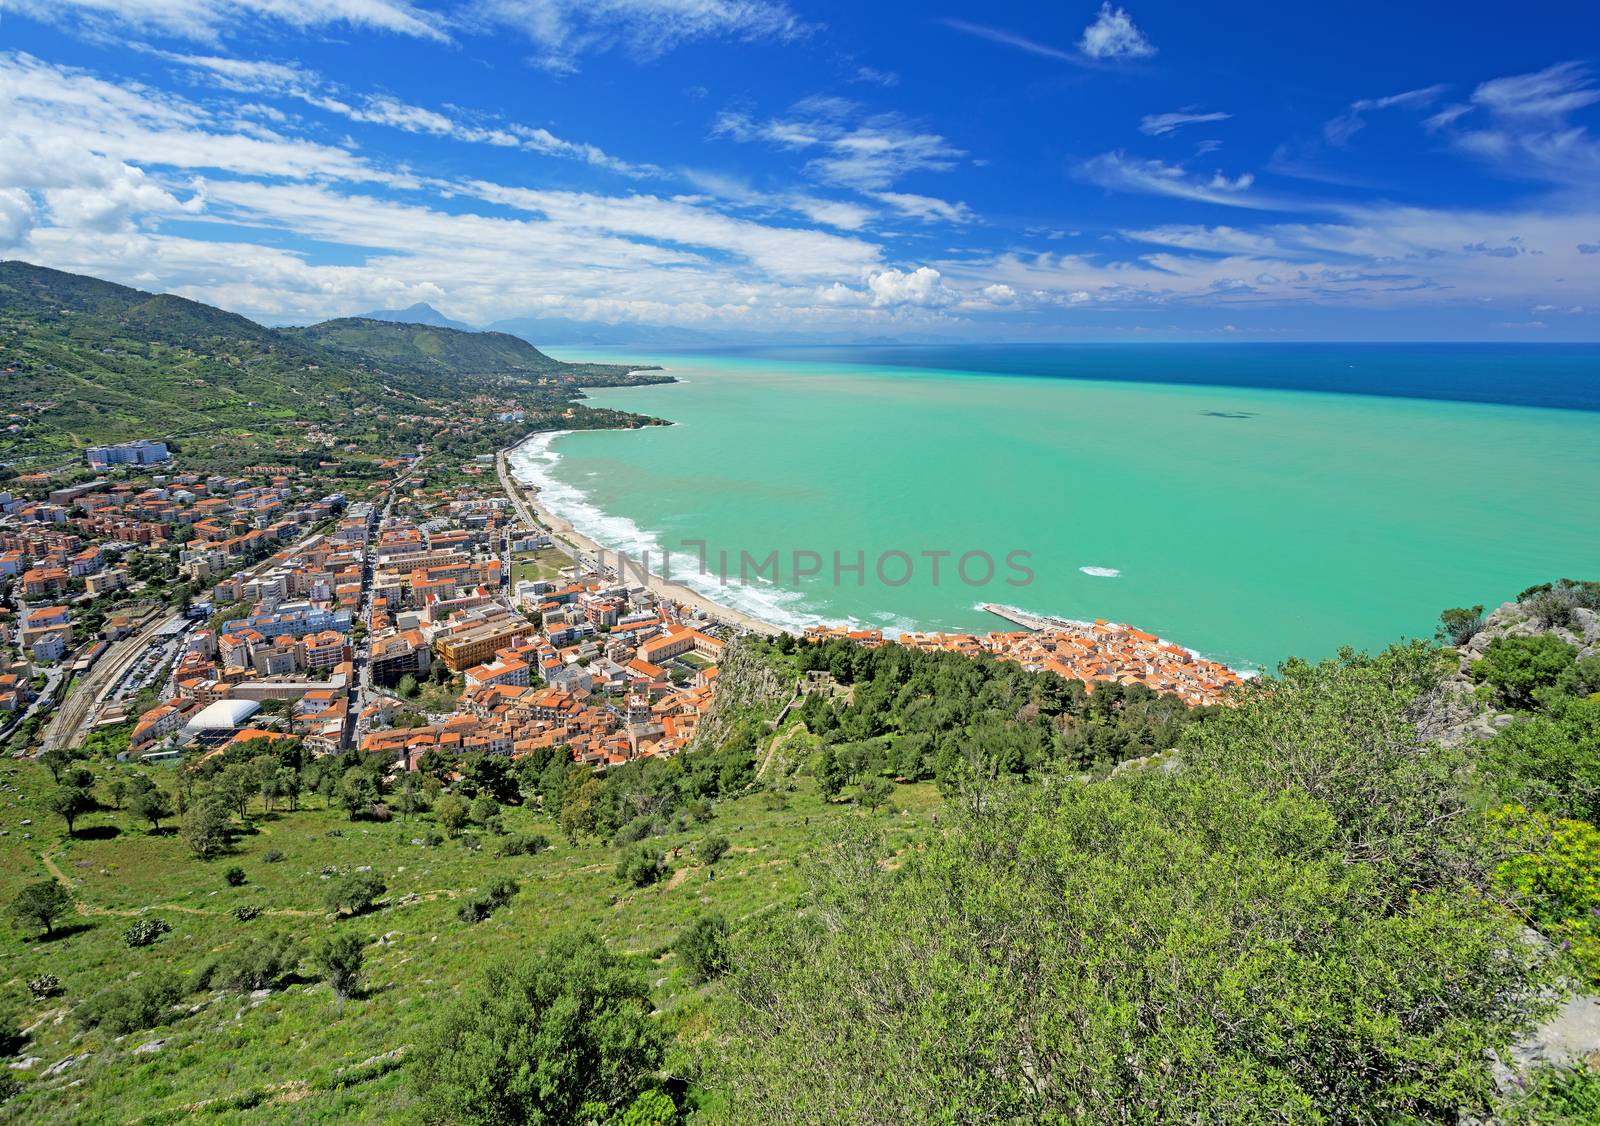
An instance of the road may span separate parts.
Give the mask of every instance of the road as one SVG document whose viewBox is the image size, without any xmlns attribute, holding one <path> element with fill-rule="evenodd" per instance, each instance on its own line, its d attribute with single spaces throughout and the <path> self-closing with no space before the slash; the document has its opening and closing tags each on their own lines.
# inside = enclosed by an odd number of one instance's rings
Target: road
<svg viewBox="0 0 1600 1126">
<path fill-rule="evenodd" d="M 344 747 L 358 747 L 366 729 L 361 714 L 373 689 L 370 664 L 371 588 L 375 567 L 375 538 L 389 522 L 395 500 L 402 489 L 423 479 L 419 472 L 427 460 L 426 455 L 418 458 L 405 476 L 395 481 L 389 489 L 381 513 L 375 510 L 369 524 L 369 534 L 363 548 L 362 588 L 356 611 L 356 620 L 365 623 L 368 631 L 359 644 L 353 647 L 351 683 L 348 690 L 346 722 L 342 736 Z"/>
</svg>

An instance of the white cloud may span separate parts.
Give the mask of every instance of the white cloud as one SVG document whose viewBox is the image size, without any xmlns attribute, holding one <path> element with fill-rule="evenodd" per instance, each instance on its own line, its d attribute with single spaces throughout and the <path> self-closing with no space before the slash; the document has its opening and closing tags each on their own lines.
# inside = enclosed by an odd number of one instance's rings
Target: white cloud
<svg viewBox="0 0 1600 1126">
<path fill-rule="evenodd" d="M 1170 133 L 1190 124 L 1216 122 L 1230 119 L 1232 115 L 1225 112 L 1196 113 L 1190 110 L 1170 113 L 1147 115 L 1141 119 L 1140 131 L 1148 135 L 1162 135 Z"/>
<path fill-rule="evenodd" d="M 35 206 L 30 194 L 16 188 L 0 188 L 0 249 L 7 249 L 20 245 L 34 224 L 35 218 Z"/>
<path fill-rule="evenodd" d="M 10 11 L 71 27 L 78 21 L 107 33 L 116 26 L 209 42 L 214 41 L 252 21 L 276 21 L 298 29 L 343 25 L 441 41 L 447 40 L 440 18 L 403 0 L 7 0 Z"/>
<path fill-rule="evenodd" d="M 1132 158 L 1121 152 L 1101 154 L 1079 165 L 1079 174 L 1086 180 L 1108 189 L 1166 196 L 1234 207 L 1273 209 L 1282 206 L 1277 202 L 1250 191 L 1254 182 L 1253 174 L 1243 173 L 1231 179 L 1218 171 L 1208 179 L 1195 176 L 1182 166 L 1153 159 Z"/>
<path fill-rule="evenodd" d="M 1324 127 L 1324 135 L 1330 143 L 1341 146 L 1346 144 L 1354 134 L 1365 126 L 1364 115 L 1370 112 L 1392 108 L 1421 108 L 1432 104 L 1446 88 L 1442 85 L 1434 85 L 1383 97 L 1359 100 L 1351 104 L 1345 113 L 1327 122 Z"/>
<path fill-rule="evenodd" d="M 856 106 L 845 99 L 812 97 L 796 104 L 787 115 L 759 121 L 744 113 L 724 112 L 715 121 L 712 134 L 743 142 L 762 141 L 778 147 L 800 151 L 820 148 L 824 153 L 808 162 L 807 170 L 820 181 L 869 193 L 886 190 L 899 180 L 916 172 L 950 170 L 965 153 L 940 135 L 922 130 L 895 114 L 879 114 L 852 121 Z"/>
<path fill-rule="evenodd" d="M 967 224 L 975 221 L 976 216 L 970 207 L 962 202 L 951 202 L 923 195 L 892 192 L 871 192 L 870 197 L 890 207 L 900 214 L 926 222 L 940 221 L 955 224 Z"/>
<path fill-rule="evenodd" d="M 638 62 L 652 60 L 688 41 L 729 37 L 743 42 L 764 41 L 789 42 L 806 37 L 816 29 L 779 0 L 477 0 L 468 6 L 467 18 L 481 26 L 509 28 L 524 35 L 538 47 L 537 64 L 557 73 L 575 72 L 583 55 L 617 50 Z"/>
<path fill-rule="evenodd" d="M 1039 42 L 1011 31 L 952 18 L 947 18 L 940 21 L 946 26 L 958 32 L 1014 48 L 1034 55 L 1082 65 L 1085 61 L 1082 55 Z"/>
<path fill-rule="evenodd" d="M 1583 127 L 1569 123 L 1570 114 L 1600 101 L 1600 92 L 1587 65 L 1567 61 L 1532 73 L 1493 79 L 1477 85 L 1467 104 L 1450 106 L 1425 122 L 1431 131 L 1444 132 L 1459 150 L 1494 165 L 1507 175 L 1588 187 L 1600 176 L 1600 142 Z"/>
<path fill-rule="evenodd" d="M 354 94 L 302 68 L 268 61 L 166 53 L 161 56 L 199 73 L 232 91 L 286 96 L 357 122 L 387 126 L 407 132 L 445 137 L 462 142 L 516 148 L 580 162 L 631 177 L 659 176 L 660 172 L 654 165 L 624 161 L 591 144 L 566 140 L 543 128 L 512 122 L 474 122 L 404 102 L 388 94 Z"/>
<path fill-rule="evenodd" d="M 1600 89 L 1593 85 L 1588 67 L 1576 62 L 1564 62 L 1538 72 L 1490 80 L 1480 84 L 1472 95 L 1473 103 L 1499 115 L 1527 118 L 1559 119 L 1577 110 L 1600 101 Z"/>
<path fill-rule="evenodd" d="M 1155 54 L 1156 50 L 1136 26 L 1125 9 L 1115 8 L 1107 2 L 1102 4 L 1096 20 L 1085 28 L 1078 46 L 1085 56 L 1096 59 L 1112 59 L 1146 57 Z"/>
<path fill-rule="evenodd" d="M 953 304 L 959 298 L 944 285 L 940 271 L 924 266 L 909 272 L 891 268 L 870 275 L 867 280 L 872 305 L 878 307 L 912 305 L 927 308 L 935 308 Z"/>
<path fill-rule="evenodd" d="M 796 279 L 856 274 L 877 263 L 880 249 L 864 240 L 818 231 L 772 226 L 718 214 L 687 202 L 646 195 L 611 197 L 574 192 L 543 191 L 476 182 L 465 186 L 484 200 L 542 215 L 563 227 L 645 239 L 688 247 L 706 248 L 740 257 L 774 277 Z"/>
</svg>

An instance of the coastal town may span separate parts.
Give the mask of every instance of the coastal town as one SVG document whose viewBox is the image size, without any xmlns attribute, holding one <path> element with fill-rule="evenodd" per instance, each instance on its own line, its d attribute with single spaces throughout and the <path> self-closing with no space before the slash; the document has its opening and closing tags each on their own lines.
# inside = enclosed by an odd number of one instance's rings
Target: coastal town
<svg viewBox="0 0 1600 1126">
<path fill-rule="evenodd" d="M 952 652 L 968 656 L 1013 661 L 1031 672 L 1050 672 L 1069 680 L 1081 681 L 1090 692 L 1100 683 L 1139 684 L 1161 693 L 1175 695 L 1192 707 L 1227 704 L 1229 693 L 1245 681 L 1238 672 L 1133 626 L 1105 621 L 1077 622 L 1029 615 L 1001 607 L 986 607 L 991 613 L 1014 618 L 1029 629 L 979 634 L 906 632 L 887 639 L 882 631 L 823 626 L 807 628 L 805 638 L 815 641 L 842 639 L 863 646 L 878 646 L 888 641 L 926 652 Z"/>
<path fill-rule="evenodd" d="M 425 447 L 383 463 L 392 478 L 355 497 L 314 491 L 288 466 L 261 464 L 232 476 L 187 471 L 162 441 L 151 439 L 86 451 L 91 478 L 64 485 L 45 472 L 16 477 L 0 500 L 0 574 L 13 596 L 0 624 L 8 656 L 0 681 L 0 706 L 8 734 L 31 722 L 46 749 L 107 737 L 127 756 L 152 763 L 211 755 L 258 740 L 295 740 L 314 755 L 356 750 L 413 771 L 429 752 L 520 757 L 559 747 L 577 764 L 599 769 L 684 750 L 714 698 L 722 649 L 740 632 L 774 633 L 774 628 L 648 573 L 619 573 L 598 546 L 537 505 L 536 493 L 515 480 L 505 452 L 454 462 Z M 1221 704 L 1242 680 L 1234 671 L 1130 625 L 1041 619 L 991 607 L 1028 628 L 980 634 L 875 631 L 816 625 L 804 636 L 1002 659 L 1085 683 L 1141 684 L 1198 706 Z M 174 580 L 186 584 L 175 605 L 163 593 Z"/>
</svg>

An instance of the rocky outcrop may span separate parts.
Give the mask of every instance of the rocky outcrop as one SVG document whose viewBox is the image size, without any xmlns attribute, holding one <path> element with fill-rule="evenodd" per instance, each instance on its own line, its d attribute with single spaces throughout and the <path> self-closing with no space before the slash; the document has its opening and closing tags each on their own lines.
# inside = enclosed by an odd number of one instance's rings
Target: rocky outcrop
<svg viewBox="0 0 1600 1126">
<path fill-rule="evenodd" d="M 1506 602 L 1490 613 L 1476 633 L 1458 648 L 1459 667 L 1413 707 L 1411 717 L 1423 741 L 1454 747 L 1490 738 L 1500 729 L 1514 722 L 1514 716 L 1494 709 L 1493 702 L 1479 695 L 1471 675 L 1473 663 L 1483 657 L 1489 645 L 1498 638 L 1552 634 L 1579 649 L 1582 657 L 1600 655 L 1600 613 L 1581 607 L 1572 608 L 1568 624 L 1544 624 L 1524 603 Z"/>
<path fill-rule="evenodd" d="M 727 742 L 740 722 L 747 720 L 766 721 L 776 714 L 794 693 L 794 681 L 784 677 L 759 651 L 759 642 L 741 636 L 726 646 L 719 662 L 716 687 L 711 704 L 698 723 L 690 750 L 716 749 Z"/>
</svg>

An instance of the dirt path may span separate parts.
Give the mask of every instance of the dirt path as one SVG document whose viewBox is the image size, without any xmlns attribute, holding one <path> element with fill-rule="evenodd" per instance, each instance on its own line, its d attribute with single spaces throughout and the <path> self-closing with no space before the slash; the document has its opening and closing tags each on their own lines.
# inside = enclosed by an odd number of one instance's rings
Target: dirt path
<svg viewBox="0 0 1600 1126">
<path fill-rule="evenodd" d="M 758 768 L 755 776 L 757 780 L 763 779 L 767 774 L 776 758 L 777 749 L 798 734 L 810 734 L 803 720 L 785 729 L 783 732 L 774 735 Z"/>
</svg>

